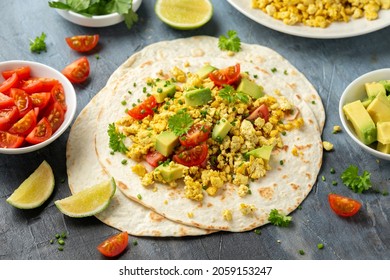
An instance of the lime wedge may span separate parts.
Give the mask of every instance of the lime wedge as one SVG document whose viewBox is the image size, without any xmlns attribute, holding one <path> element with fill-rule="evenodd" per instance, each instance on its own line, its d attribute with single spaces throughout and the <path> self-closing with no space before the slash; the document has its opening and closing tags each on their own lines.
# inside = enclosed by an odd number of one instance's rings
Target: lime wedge
<svg viewBox="0 0 390 280">
<path fill-rule="evenodd" d="M 17 208 L 24 209 L 31 209 L 36 208 L 40 206 L 49 198 L 52 193 L 54 189 L 55 182 L 53 173 L 52 169 L 49 164 L 44 160 L 39 167 L 18 187 L 6 201 L 13 206 Z"/>
<path fill-rule="evenodd" d="M 208 22 L 211 18 L 213 14 L 213 6 L 209 0 L 157 0 L 155 6 L 155 12 L 158 17 L 165 23 L 174 28 L 184 30 L 194 29 L 202 26 Z"/>
<path fill-rule="evenodd" d="M 109 204 L 115 192 L 116 188 L 115 180 L 113 178 L 93 186 L 85 189 L 75 194 L 63 199 L 55 201 L 55 204 L 60 211 L 64 214 L 68 216 L 78 218 L 91 216 L 99 213 L 103 211 Z"/>
</svg>

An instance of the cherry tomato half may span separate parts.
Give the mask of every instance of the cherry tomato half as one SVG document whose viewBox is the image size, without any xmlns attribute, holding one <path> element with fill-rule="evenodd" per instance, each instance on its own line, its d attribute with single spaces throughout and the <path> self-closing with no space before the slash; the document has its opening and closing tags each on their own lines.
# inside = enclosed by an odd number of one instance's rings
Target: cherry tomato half
<svg viewBox="0 0 390 280">
<path fill-rule="evenodd" d="M 97 248 L 104 256 L 109 257 L 115 257 L 122 253 L 127 247 L 128 245 L 128 233 L 126 232 L 122 232 L 120 233 L 110 237 L 97 246 Z"/>
<path fill-rule="evenodd" d="M 358 212 L 361 207 L 361 203 L 353 199 L 339 195 L 335 194 L 330 194 L 328 195 L 328 199 L 331 209 L 338 215 L 344 217 L 350 217 L 354 215 Z"/>
<path fill-rule="evenodd" d="M 18 83 L 19 79 L 16 73 L 13 73 L 11 76 L 2 83 L 0 85 L 0 92 L 5 93 L 10 89 L 16 85 Z"/>
<path fill-rule="evenodd" d="M 41 110 L 46 107 L 49 102 L 51 97 L 51 93 L 49 92 L 38 92 L 30 95 L 31 100 L 34 108 L 38 108 Z"/>
<path fill-rule="evenodd" d="M 35 112 L 33 108 L 29 112 L 15 123 L 12 126 L 9 130 L 10 133 L 20 135 L 20 136 L 24 136 L 28 134 L 33 130 L 36 125 L 37 119 L 36 113 Z"/>
<path fill-rule="evenodd" d="M 67 106 L 66 104 L 64 88 L 63 88 L 62 84 L 59 83 L 53 87 L 51 91 L 51 95 L 53 102 L 58 102 L 61 106 L 64 112 L 67 110 Z"/>
<path fill-rule="evenodd" d="M 57 80 L 52 78 L 29 78 L 31 79 L 21 81 L 20 84 L 19 88 L 23 90 L 27 93 L 31 94 L 31 93 L 51 91 L 51 90 L 55 85 L 61 83 Z"/>
<path fill-rule="evenodd" d="M 0 109 L 7 108 L 8 108 L 14 105 L 14 100 L 10 97 L 9 96 L 4 94 L 0 92 Z"/>
<path fill-rule="evenodd" d="M 240 77 L 240 64 L 237 63 L 236 65 L 227 67 L 228 68 L 214 70 L 209 74 L 209 78 L 218 86 L 222 86 L 226 84 L 230 85 L 236 82 Z"/>
<path fill-rule="evenodd" d="M 146 160 L 152 167 L 156 167 L 162 163 L 160 162 L 164 162 L 167 158 L 163 155 L 157 151 L 151 151 L 153 152 L 149 152 L 146 156 Z"/>
<path fill-rule="evenodd" d="M 92 50 L 97 44 L 99 40 L 99 35 L 95 34 L 96 35 L 79 35 L 65 38 L 66 41 L 69 47 L 76 51 L 81 52 L 86 52 Z"/>
<path fill-rule="evenodd" d="M 44 117 L 38 122 L 38 123 L 33 130 L 29 133 L 25 139 L 25 140 L 31 144 L 37 144 L 42 142 L 45 141 L 51 137 L 52 133 L 52 129 L 50 124 L 48 120 Z"/>
<path fill-rule="evenodd" d="M 185 149 L 181 151 L 173 156 L 173 160 L 178 163 L 184 165 L 188 167 L 195 166 L 199 166 L 204 162 L 208 155 L 208 147 L 206 143 L 202 144 L 189 149 Z"/>
<path fill-rule="evenodd" d="M 88 77 L 90 72 L 90 67 L 88 59 L 85 57 L 81 57 L 65 67 L 62 71 L 63 74 L 73 83 L 81 83 L 85 81 Z"/>
<path fill-rule="evenodd" d="M 7 70 L 2 72 L 2 76 L 6 79 L 10 78 L 13 74 L 14 73 L 16 73 L 19 79 L 22 80 L 29 79 L 31 70 L 29 66 L 23 66 L 15 69 L 9 70 Z"/>
<path fill-rule="evenodd" d="M 50 124 L 52 129 L 52 133 L 53 133 L 60 127 L 64 120 L 64 112 L 61 105 L 57 102 L 56 102 L 52 104 L 47 108 L 44 114 L 44 117 L 46 117 Z"/>
<path fill-rule="evenodd" d="M 208 139 L 210 134 L 210 128 L 209 126 L 198 123 L 198 124 L 193 125 L 187 133 L 179 137 L 179 140 L 182 146 L 186 146 L 186 147 L 199 145 L 200 144 Z"/>
<path fill-rule="evenodd" d="M 23 143 L 24 141 L 24 137 L 12 134 L 4 131 L 0 131 L 0 147 L 3 148 L 16 148 L 20 147 Z"/>
<path fill-rule="evenodd" d="M 154 113 L 153 109 L 157 107 L 157 103 L 155 98 L 152 94 L 151 96 L 144 100 L 145 101 L 141 103 L 129 110 L 128 109 L 128 114 L 134 118 L 138 120 L 141 120 L 146 117 L 150 115 L 153 115 Z"/>
<path fill-rule="evenodd" d="M 18 120 L 19 116 L 19 112 L 16 106 L 13 106 L 9 108 L 0 109 L 0 131 L 8 131 L 9 128 Z"/>
<path fill-rule="evenodd" d="M 268 105 L 262 104 L 251 113 L 246 119 L 249 120 L 254 120 L 258 118 L 259 117 L 263 118 L 266 121 L 264 122 L 268 122 L 269 118 L 269 110 L 267 106 Z"/>
<path fill-rule="evenodd" d="M 29 95 L 23 90 L 16 88 L 11 88 L 10 92 L 10 96 L 14 99 L 14 102 L 18 109 L 21 117 L 25 115 L 33 108 L 33 104 Z"/>
</svg>

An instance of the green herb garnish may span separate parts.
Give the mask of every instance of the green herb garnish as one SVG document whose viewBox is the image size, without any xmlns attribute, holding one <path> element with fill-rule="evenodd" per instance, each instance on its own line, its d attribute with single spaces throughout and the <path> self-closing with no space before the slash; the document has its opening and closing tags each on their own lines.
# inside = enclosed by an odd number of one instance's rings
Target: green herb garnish
<svg viewBox="0 0 390 280">
<path fill-rule="evenodd" d="M 358 173 L 359 172 L 358 167 L 354 165 L 350 165 L 341 175 L 341 178 L 344 184 L 356 193 L 361 193 L 364 191 L 369 190 L 372 186 L 372 184 L 370 178 L 371 174 L 367 171 L 364 171 L 362 175 L 360 177 Z"/>
<path fill-rule="evenodd" d="M 323 249 L 324 248 L 324 244 L 320 243 L 318 244 L 317 245 L 318 250 L 319 249 Z"/>
<path fill-rule="evenodd" d="M 218 94 L 221 98 L 225 100 L 229 103 L 232 103 L 238 100 L 246 104 L 249 102 L 249 96 L 242 92 L 237 92 L 232 86 L 228 85 L 224 85 L 224 88 L 220 90 Z"/>
<path fill-rule="evenodd" d="M 227 36 L 223 35 L 222 34 L 219 38 L 218 47 L 222 50 L 228 51 L 239 52 L 241 48 L 241 41 L 239 37 L 237 36 L 237 32 L 233 30 L 229 30 L 228 32 L 227 30 Z"/>
<path fill-rule="evenodd" d="M 272 209 L 269 215 L 268 220 L 268 221 L 274 225 L 278 226 L 285 227 L 289 226 L 290 222 L 291 222 L 292 218 L 291 216 L 287 216 L 283 214 L 279 213 L 277 209 Z"/>
<path fill-rule="evenodd" d="M 45 44 L 46 35 L 43 31 L 40 37 L 37 36 L 35 39 L 35 40 L 30 39 L 30 48 L 31 52 L 39 53 L 43 51 L 47 52 L 46 42 Z"/>
<path fill-rule="evenodd" d="M 175 135 L 180 136 L 186 133 L 191 127 L 194 121 L 193 120 L 189 114 L 182 110 L 179 110 L 175 115 L 171 116 L 168 120 L 168 127 L 172 130 Z"/>
<path fill-rule="evenodd" d="M 123 153 L 127 152 L 128 150 L 125 145 L 124 143 L 124 139 L 127 137 L 122 133 L 118 133 L 116 130 L 115 124 L 113 122 L 111 125 L 110 123 L 107 131 L 109 136 L 109 147 L 115 152 L 117 151 Z"/>
</svg>

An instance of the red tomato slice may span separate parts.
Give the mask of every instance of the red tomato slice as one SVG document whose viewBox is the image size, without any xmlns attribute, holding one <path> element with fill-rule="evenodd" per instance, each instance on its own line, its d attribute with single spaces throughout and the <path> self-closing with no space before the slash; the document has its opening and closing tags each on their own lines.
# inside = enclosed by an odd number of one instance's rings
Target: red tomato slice
<svg viewBox="0 0 390 280">
<path fill-rule="evenodd" d="M 29 66 L 23 66 L 15 69 L 9 70 L 7 70 L 2 72 L 2 76 L 6 79 L 10 78 L 15 72 L 20 80 L 24 80 L 30 78 L 30 74 L 31 70 Z"/>
<path fill-rule="evenodd" d="M 45 141 L 51 137 L 52 133 L 52 129 L 50 124 L 48 120 L 44 117 L 38 122 L 38 123 L 33 130 L 29 133 L 25 139 L 25 140 L 31 144 L 37 144 L 42 142 Z"/>
<path fill-rule="evenodd" d="M 128 233 L 126 232 L 122 232 L 118 234 L 110 237 L 97 246 L 97 248 L 104 256 L 109 257 L 115 257 L 122 253 L 127 247 L 128 245 Z"/>
<path fill-rule="evenodd" d="M 5 93 L 10 89 L 16 85 L 18 83 L 19 79 L 16 73 L 13 73 L 11 76 L 2 83 L 0 85 L 0 92 Z"/>
<path fill-rule="evenodd" d="M 179 138 L 179 140 L 182 146 L 186 146 L 186 147 L 199 145 L 200 143 L 204 142 L 209 138 L 210 132 L 210 127 L 206 125 L 203 125 L 198 123 L 198 124 L 193 125 L 187 133 Z"/>
<path fill-rule="evenodd" d="M 19 112 L 16 106 L 13 106 L 9 108 L 0 109 L 0 131 L 8 131 L 9 128 L 18 120 L 19 116 Z"/>
<path fill-rule="evenodd" d="M 47 103 L 48 104 L 51 97 L 51 93 L 49 92 L 40 92 L 38 93 L 34 93 L 30 95 L 30 98 L 33 104 L 34 109 L 35 108 L 39 108 L 41 110 L 46 107 Z"/>
<path fill-rule="evenodd" d="M 268 105 L 262 104 L 251 113 L 246 119 L 249 120 L 254 120 L 258 118 L 259 117 L 263 118 L 266 121 L 264 122 L 268 122 L 269 118 L 269 110 L 267 106 Z"/>
<path fill-rule="evenodd" d="M 0 109 L 12 107 L 14 104 L 15 106 L 13 98 L 10 97 L 0 92 Z"/>
<path fill-rule="evenodd" d="M 64 120 L 64 112 L 61 105 L 57 102 L 56 102 L 51 105 L 51 106 L 47 108 L 47 110 L 44 115 L 44 117 L 46 117 L 50 124 L 52 129 L 52 133 L 53 133 L 60 127 Z"/>
<path fill-rule="evenodd" d="M 146 156 L 146 160 L 152 167 L 156 167 L 166 160 L 167 158 L 163 155 L 157 151 L 151 151 L 153 152 L 149 152 Z"/>
<path fill-rule="evenodd" d="M 96 35 L 81 35 L 70 37 L 65 38 L 66 41 L 69 47 L 76 51 L 81 52 L 86 52 L 92 50 L 97 44 L 99 40 L 99 35 L 95 34 Z"/>
<path fill-rule="evenodd" d="M 36 125 L 37 119 L 37 117 L 34 110 L 32 109 L 24 116 L 15 123 L 11 127 L 8 132 L 12 133 L 13 134 L 17 134 L 21 136 L 24 136 L 28 134 L 33 130 Z"/>
<path fill-rule="evenodd" d="M 138 120 L 141 120 L 146 117 L 150 115 L 153 115 L 154 113 L 153 109 L 157 107 L 157 103 L 155 98 L 152 94 L 151 96 L 147 98 L 144 102 L 136 106 L 129 110 L 128 109 L 128 114 L 134 118 Z"/>
<path fill-rule="evenodd" d="M 65 67 L 62 72 L 72 83 L 81 83 L 85 81 L 88 78 L 90 70 L 89 62 L 87 58 L 85 57 L 81 57 Z"/>
<path fill-rule="evenodd" d="M 11 88 L 10 92 L 10 96 L 14 99 L 14 102 L 18 109 L 21 117 L 25 115 L 33 108 L 33 104 L 30 97 L 29 96 L 25 91 L 17 88 Z"/>
<path fill-rule="evenodd" d="M 51 78 L 32 78 L 30 79 L 21 81 L 20 84 L 19 88 L 25 91 L 30 94 L 32 93 L 41 92 L 46 92 L 46 91 L 50 92 L 53 87 L 57 84 L 59 83 L 59 81 L 55 79 Z"/>
<path fill-rule="evenodd" d="M 16 148 L 20 147 L 23 143 L 24 142 L 24 138 L 20 136 L 9 133 L 4 131 L 0 131 L 0 147 L 3 148 Z"/>
<path fill-rule="evenodd" d="M 209 74 L 209 78 L 218 86 L 222 86 L 222 85 L 226 84 L 230 85 L 236 82 L 240 77 L 240 64 L 237 63 L 236 65 L 227 67 L 228 68 L 214 70 Z"/>
<path fill-rule="evenodd" d="M 65 97 L 65 94 L 64 89 L 61 83 L 59 83 L 52 88 L 51 93 L 52 100 L 55 102 L 58 102 L 61 106 L 64 112 L 68 109 L 67 108 Z"/>
<path fill-rule="evenodd" d="M 328 195 L 328 199 L 331 209 L 338 215 L 344 217 L 350 217 L 354 215 L 358 212 L 361 207 L 361 203 L 353 199 L 339 195 L 335 194 L 330 194 Z"/>
<path fill-rule="evenodd" d="M 206 143 L 202 144 L 189 149 L 184 150 L 173 156 L 173 160 L 178 163 L 184 165 L 188 167 L 201 165 L 208 155 L 208 148 Z"/>
</svg>

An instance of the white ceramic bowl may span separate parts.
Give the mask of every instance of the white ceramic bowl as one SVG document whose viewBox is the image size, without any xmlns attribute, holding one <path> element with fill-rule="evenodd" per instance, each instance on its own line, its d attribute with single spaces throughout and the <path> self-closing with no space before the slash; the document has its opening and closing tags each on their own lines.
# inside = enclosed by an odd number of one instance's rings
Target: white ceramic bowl
<svg viewBox="0 0 390 280">
<path fill-rule="evenodd" d="M 119 23 L 123 21 L 124 17 L 117 13 L 88 17 L 82 15 L 72 11 L 68 11 L 59 9 L 56 9 L 59 15 L 60 15 L 67 20 L 78 25 L 89 27 L 105 27 L 114 25 Z M 141 4 L 143 0 L 133 0 L 133 12 L 137 11 Z"/>
<path fill-rule="evenodd" d="M 29 61 L 14 60 L 12 61 L 0 62 L 0 73 L 3 71 L 13 69 L 24 66 L 29 66 L 31 69 L 31 77 L 43 77 L 54 78 L 58 80 L 62 83 L 64 89 L 66 102 L 67 106 L 67 111 L 65 112 L 64 121 L 54 134 L 50 138 L 43 142 L 33 145 L 24 147 L 16 148 L 0 148 L 0 153 L 5 154 L 22 154 L 32 152 L 40 149 L 46 146 L 51 143 L 63 134 L 68 127 L 71 123 L 75 115 L 76 111 L 77 103 L 76 94 L 73 86 L 67 78 L 60 72 L 53 68 L 43 64 L 35 62 Z M 0 84 L 5 80 L 0 74 Z"/>
<path fill-rule="evenodd" d="M 346 104 L 354 101 L 359 99 L 362 100 L 367 96 L 365 92 L 365 88 L 364 84 L 367 82 L 373 82 L 383 80 L 390 80 L 390 68 L 384 68 L 367 73 L 361 76 L 356 79 L 350 84 L 347 87 L 344 91 L 340 99 L 339 106 L 339 115 L 344 129 L 352 139 L 354 141 L 364 150 L 376 157 L 387 160 L 390 160 L 390 154 L 386 154 L 379 151 L 361 142 L 357 136 L 351 123 L 347 120 L 342 108 Z"/>
</svg>

